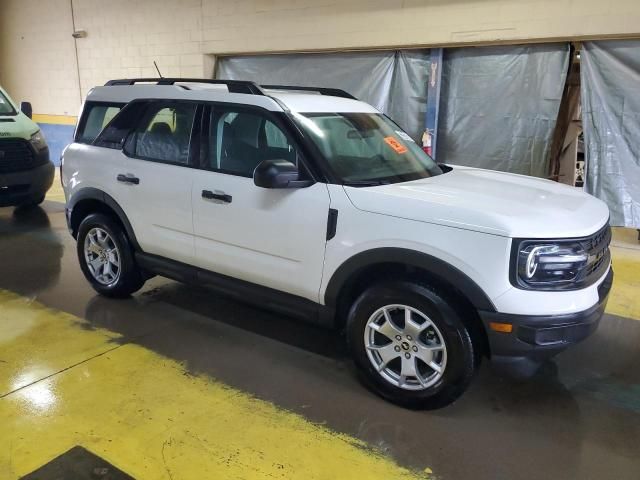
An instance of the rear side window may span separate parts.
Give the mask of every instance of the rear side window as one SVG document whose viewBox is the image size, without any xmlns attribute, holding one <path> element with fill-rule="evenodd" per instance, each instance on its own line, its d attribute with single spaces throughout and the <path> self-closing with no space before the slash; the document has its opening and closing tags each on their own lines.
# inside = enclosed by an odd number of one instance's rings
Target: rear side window
<svg viewBox="0 0 640 480">
<path fill-rule="evenodd" d="M 81 121 L 76 134 L 76 143 L 91 144 L 98 136 L 112 119 L 119 113 L 124 104 L 89 103 L 88 103 L 85 107 Z"/>
<path fill-rule="evenodd" d="M 126 153 L 134 157 L 163 162 L 181 164 L 185 165 L 189 163 L 189 151 L 190 141 L 197 105 L 193 103 L 173 103 L 168 105 L 161 103 L 151 103 L 137 128 L 127 141 L 125 148 Z"/>
</svg>

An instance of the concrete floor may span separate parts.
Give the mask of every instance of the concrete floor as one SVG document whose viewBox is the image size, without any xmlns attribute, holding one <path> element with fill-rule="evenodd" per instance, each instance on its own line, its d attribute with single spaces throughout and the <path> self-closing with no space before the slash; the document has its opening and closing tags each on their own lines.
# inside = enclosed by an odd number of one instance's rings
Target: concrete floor
<svg viewBox="0 0 640 480">
<path fill-rule="evenodd" d="M 63 204 L 47 200 L 41 209 L 23 212 L 0 208 L 0 426 L 0 479 L 21 477 L 75 446 L 86 448 L 135 478 L 305 478 L 572 479 L 639 479 L 640 471 L 640 321 L 608 313 L 594 336 L 545 365 L 535 379 L 520 383 L 498 376 L 485 361 L 470 390 L 456 404 L 436 412 L 407 411 L 387 403 L 365 390 L 356 379 L 341 342 L 335 334 L 228 300 L 208 291 L 156 278 L 130 300 L 116 301 L 98 297 L 83 278 L 77 263 L 74 241 L 65 230 Z M 610 311 L 636 315 L 640 301 L 637 284 L 627 280 Z M 624 267 L 637 280 L 640 257 L 631 247 Z"/>
</svg>

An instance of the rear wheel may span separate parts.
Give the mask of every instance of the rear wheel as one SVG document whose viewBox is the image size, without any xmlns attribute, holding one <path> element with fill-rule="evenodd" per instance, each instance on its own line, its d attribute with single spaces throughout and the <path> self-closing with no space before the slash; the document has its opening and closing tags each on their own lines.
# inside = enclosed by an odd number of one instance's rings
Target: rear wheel
<svg viewBox="0 0 640 480">
<path fill-rule="evenodd" d="M 372 286 L 361 294 L 350 309 L 347 326 L 349 346 L 354 360 L 367 386 L 386 399 L 405 407 L 430 409 L 442 407 L 455 401 L 468 387 L 477 365 L 478 359 L 470 332 L 452 301 L 444 294 L 428 286 L 410 282 L 398 281 Z"/>
<path fill-rule="evenodd" d="M 140 289 L 144 283 L 144 279 L 135 262 L 132 248 L 126 234 L 118 222 L 106 215 L 96 213 L 88 216 L 82 221 L 78 229 L 77 252 L 81 268 L 85 276 L 95 290 L 100 294 L 111 297 L 126 297 Z"/>
</svg>

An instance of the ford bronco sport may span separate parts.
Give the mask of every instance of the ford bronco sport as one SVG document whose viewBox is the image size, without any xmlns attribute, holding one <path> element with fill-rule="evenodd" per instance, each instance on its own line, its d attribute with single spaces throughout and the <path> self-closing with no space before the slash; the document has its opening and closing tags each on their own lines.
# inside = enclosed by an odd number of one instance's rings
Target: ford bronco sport
<svg viewBox="0 0 640 480">
<path fill-rule="evenodd" d="M 74 140 L 64 153 L 62 173 L 69 230 L 76 239 L 81 270 L 96 291 L 110 297 L 132 295 L 153 275 L 210 286 L 265 307 L 344 329 L 353 359 L 369 387 L 390 401 L 413 408 L 436 408 L 454 401 L 466 389 L 483 356 L 519 374 L 531 374 L 542 361 L 592 333 L 601 319 L 611 285 L 609 212 L 605 204 L 582 191 L 547 180 L 459 166 L 438 165 L 391 119 L 345 92 L 333 89 L 259 85 L 244 81 L 177 79 L 113 80 L 88 92 Z"/>
</svg>

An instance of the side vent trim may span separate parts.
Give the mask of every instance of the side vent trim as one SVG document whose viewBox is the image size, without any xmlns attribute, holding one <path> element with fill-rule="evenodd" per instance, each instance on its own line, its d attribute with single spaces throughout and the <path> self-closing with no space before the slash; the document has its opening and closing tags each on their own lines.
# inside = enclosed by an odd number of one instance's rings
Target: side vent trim
<svg viewBox="0 0 640 480">
<path fill-rule="evenodd" d="M 329 209 L 328 216 L 327 229 L 326 240 L 328 241 L 335 237 L 337 229 L 338 211 L 337 209 Z"/>
</svg>

